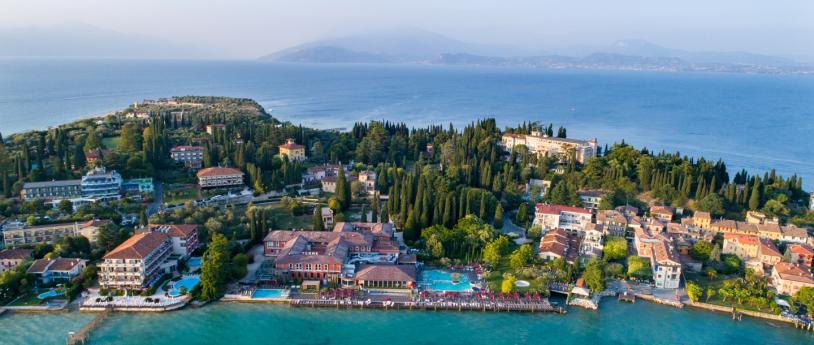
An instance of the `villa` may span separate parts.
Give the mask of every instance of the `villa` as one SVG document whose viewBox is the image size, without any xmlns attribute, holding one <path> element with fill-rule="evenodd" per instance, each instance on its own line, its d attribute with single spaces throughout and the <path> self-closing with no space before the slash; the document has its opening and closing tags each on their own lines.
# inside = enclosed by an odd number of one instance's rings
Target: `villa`
<svg viewBox="0 0 814 345">
<path fill-rule="evenodd" d="M 375 193 L 376 190 L 377 176 L 375 172 L 363 171 L 358 174 L 358 180 L 361 184 L 364 192 L 371 194 Z"/>
<path fill-rule="evenodd" d="M 771 281 L 778 293 L 791 296 L 795 294 L 803 287 L 814 287 L 814 276 L 809 272 L 798 265 L 782 262 L 781 262 L 774 266 L 771 277 Z"/>
<path fill-rule="evenodd" d="M 2 273 L 13 269 L 25 261 L 33 258 L 33 250 L 29 249 L 21 249 L 13 248 L 0 251 L 0 273 Z"/>
<path fill-rule="evenodd" d="M 596 155 L 597 147 L 597 140 L 580 140 L 552 137 L 545 135 L 538 131 L 532 131 L 530 135 L 515 134 L 507 133 L 502 136 L 501 145 L 508 150 L 512 150 L 515 146 L 522 145 L 527 147 L 531 153 L 553 157 L 557 157 L 561 160 L 567 160 L 571 154 L 579 162 L 584 164 L 588 159 Z"/>
<path fill-rule="evenodd" d="M 288 160 L 293 162 L 298 161 L 302 161 L 306 159 L 304 146 L 296 143 L 293 138 L 286 139 L 286 144 L 279 145 L 279 154 L 280 158 L 288 157 Z"/>
<path fill-rule="evenodd" d="M 675 211 L 672 207 L 666 206 L 652 206 L 650 209 L 650 215 L 655 218 L 667 223 L 671 222 L 673 218 Z"/>
<path fill-rule="evenodd" d="M 99 282 L 102 288 L 109 289 L 142 289 L 147 288 L 157 281 L 163 274 L 171 272 L 177 263 L 167 259 L 172 254 L 173 246 L 172 241 L 167 234 L 161 232 L 137 233 L 106 254 L 103 258 L 103 262 L 99 264 Z"/>
<path fill-rule="evenodd" d="M 303 175 L 303 182 L 307 183 L 312 182 L 320 181 L 324 178 L 330 176 L 337 176 L 340 168 L 342 168 L 338 165 L 324 164 L 319 166 L 309 167 Z"/>
<path fill-rule="evenodd" d="M 551 229 L 559 228 L 570 231 L 574 233 L 582 233 L 587 225 L 591 223 L 592 219 L 592 214 L 590 210 L 582 208 L 559 205 L 551 205 L 539 203 L 536 206 L 535 217 L 533 223 L 535 225 L 540 225 L 545 232 Z"/>
<path fill-rule="evenodd" d="M 614 236 L 624 236 L 626 232 L 628 221 L 624 214 L 616 210 L 603 210 L 597 212 L 596 219 L 596 223 L 603 225 L 607 235 Z"/>
<path fill-rule="evenodd" d="M 744 235 L 738 234 L 726 233 L 724 235 L 724 239 L 722 251 L 723 254 L 733 254 L 745 261 L 750 259 L 759 257 L 761 243 L 757 236 Z"/>
<path fill-rule="evenodd" d="M 333 227 L 334 223 L 334 215 L 333 210 L 328 207 L 321 207 L 320 211 L 322 219 L 323 224 L 325 228 L 329 228 Z M 314 229 L 317 230 L 325 230 L 323 229 Z"/>
<path fill-rule="evenodd" d="M 199 181 L 200 188 L 228 187 L 243 186 L 244 184 L 243 178 L 244 173 L 238 169 L 223 167 L 210 167 L 198 171 L 196 175 Z"/>
<path fill-rule="evenodd" d="M 673 289 L 679 288 L 682 266 L 681 262 L 672 244 L 667 240 L 660 240 L 653 243 L 650 257 L 652 273 L 656 288 Z"/>
<path fill-rule="evenodd" d="M 54 259 L 39 259 L 34 261 L 27 271 L 27 273 L 34 274 L 39 282 L 43 284 L 48 284 L 52 282 L 63 281 L 69 281 L 78 276 L 86 266 L 87 260 L 74 258 L 58 258 Z"/>
<path fill-rule="evenodd" d="M 589 223 L 584 230 L 580 245 L 580 255 L 584 257 L 601 257 L 604 247 L 603 245 L 604 229 L 602 225 Z"/>
</svg>

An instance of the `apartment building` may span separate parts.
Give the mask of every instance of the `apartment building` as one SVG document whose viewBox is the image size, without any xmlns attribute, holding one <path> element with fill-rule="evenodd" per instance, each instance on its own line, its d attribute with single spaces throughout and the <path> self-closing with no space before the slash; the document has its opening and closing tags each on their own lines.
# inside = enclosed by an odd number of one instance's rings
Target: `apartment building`
<svg viewBox="0 0 814 345">
<path fill-rule="evenodd" d="M 535 211 L 535 217 L 533 223 L 535 225 L 540 225 L 544 232 L 556 228 L 564 229 L 578 234 L 582 234 L 587 225 L 592 222 L 592 214 L 590 210 L 582 208 L 560 205 L 552 205 L 537 203 Z"/>
<path fill-rule="evenodd" d="M 173 251 L 172 241 L 168 235 L 160 232 L 149 232 L 136 234 L 112 250 L 103 257 L 103 261 L 99 265 L 99 284 L 106 289 L 143 289 L 147 288 L 157 281 L 163 274 L 171 272 L 174 268 L 174 263 L 166 261 Z"/>
</svg>

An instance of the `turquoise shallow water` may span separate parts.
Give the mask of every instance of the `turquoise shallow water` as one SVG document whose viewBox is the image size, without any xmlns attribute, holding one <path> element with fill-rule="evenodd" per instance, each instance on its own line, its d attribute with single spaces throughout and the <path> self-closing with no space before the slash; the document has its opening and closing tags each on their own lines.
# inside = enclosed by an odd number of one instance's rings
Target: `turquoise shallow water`
<svg viewBox="0 0 814 345">
<path fill-rule="evenodd" d="M 568 315 L 464 312 L 374 311 L 319 309 L 295 309 L 275 304 L 230 304 L 220 303 L 203 308 L 160 314 L 115 314 L 94 334 L 90 344 L 144 344 L 165 345 L 202 344 L 271 344 L 304 345 L 349 344 L 427 345 L 574 344 L 806 344 L 814 342 L 814 333 L 805 333 L 788 326 L 747 318 L 740 322 L 732 321 L 727 315 L 692 309 L 683 310 L 646 303 L 624 304 L 609 300 L 602 304 L 600 312 L 570 309 Z M 88 314 L 16 314 L 0 317 L 0 344 L 63 344 L 68 325 L 78 327 L 80 319 L 87 320 Z M 47 336 L 37 334 L 46 331 Z"/>
</svg>

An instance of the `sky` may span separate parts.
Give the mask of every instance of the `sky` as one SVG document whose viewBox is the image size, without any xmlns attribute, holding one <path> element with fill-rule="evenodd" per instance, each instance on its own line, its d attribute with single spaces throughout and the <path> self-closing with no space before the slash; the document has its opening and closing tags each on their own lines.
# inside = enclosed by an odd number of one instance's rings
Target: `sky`
<svg viewBox="0 0 814 345">
<path fill-rule="evenodd" d="M 290 1 L 266 0 L 0 0 L 0 28 L 45 28 L 71 23 L 80 23 L 128 34 L 138 34 L 174 43 L 198 47 L 219 58 L 253 58 L 302 43 L 323 38 L 397 28 L 412 28 L 436 32 L 459 40 L 476 43 L 510 45 L 533 51 L 549 51 L 572 46 L 600 46 L 624 39 L 643 39 L 671 48 L 702 51 L 743 51 L 789 57 L 814 57 L 814 0 L 693 0 L 671 1 L 617 0 L 530 1 L 512 0 L 489 1 L 479 0 L 410 0 L 404 1 L 370 0 L 304 0 Z"/>
</svg>

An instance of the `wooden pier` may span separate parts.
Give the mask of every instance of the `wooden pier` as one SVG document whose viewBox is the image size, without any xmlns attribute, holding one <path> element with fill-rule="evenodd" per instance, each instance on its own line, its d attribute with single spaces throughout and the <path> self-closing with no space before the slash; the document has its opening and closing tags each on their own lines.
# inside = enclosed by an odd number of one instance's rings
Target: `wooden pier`
<svg viewBox="0 0 814 345">
<path fill-rule="evenodd" d="M 412 302 L 371 302 L 356 300 L 326 300 L 304 299 L 293 299 L 288 303 L 292 307 L 299 307 L 347 309 L 360 309 L 409 310 L 458 311 L 525 312 L 535 313 L 538 312 L 549 312 L 563 314 L 566 312 L 563 308 L 553 306 L 546 301 L 501 301 L 481 302 L 459 301 L 435 302 L 424 302 L 420 301 Z"/>
<path fill-rule="evenodd" d="M 109 309 L 99 313 L 89 322 L 82 327 L 78 332 L 69 334 L 67 341 L 67 345 L 82 345 L 87 344 L 90 338 L 90 335 L 93 330 L 98 327 L 100 323 L 106 319 L 113 310 Z"/>
</svg>

